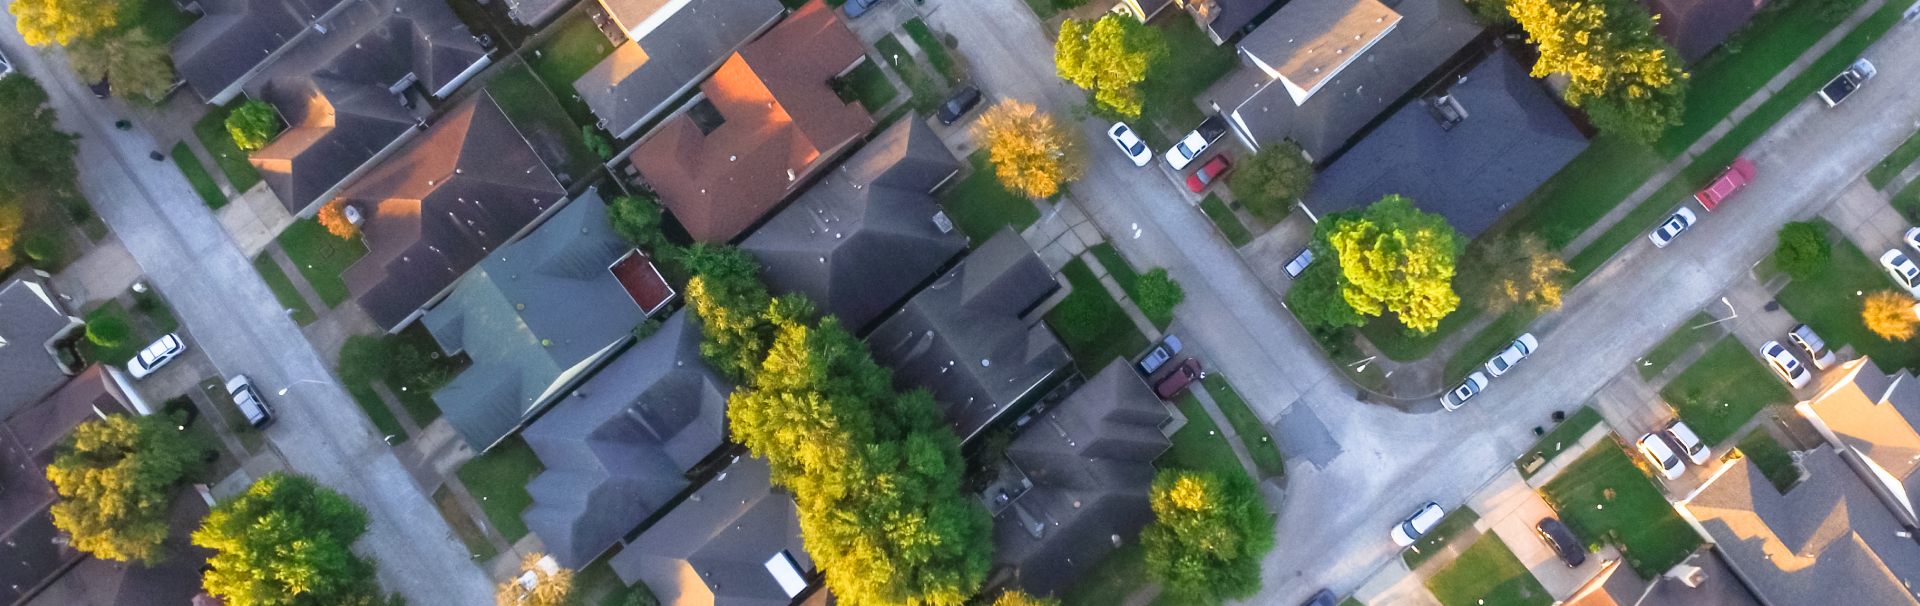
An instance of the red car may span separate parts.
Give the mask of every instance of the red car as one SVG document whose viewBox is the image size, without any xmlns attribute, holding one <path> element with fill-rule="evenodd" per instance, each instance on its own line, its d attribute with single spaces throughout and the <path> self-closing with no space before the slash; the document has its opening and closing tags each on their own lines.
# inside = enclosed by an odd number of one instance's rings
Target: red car
<svg viewBox="0 0 1920 606">
<path fill-rule="evenodd" d="M 1213 157 L 1194 174 L 1188 177 L 1187 184 L 1190 190 L 1196 193 L 1202 192 L 1208 185 L 1217 179 L 1231 168 L 1231 163 L 1226 154 L 1220 154 Z"/>
<path fill-rule="evenodd" d="M 1156 393 L 1164 400 L 1170 400 L 1194 382 L 1204 378 L 1204 373 L 1198 358 L 1188 358 L 1175 367 L 1171 373 L 1159 381 L 1155 386 Z"/>
<path fill-rule="evenodd" d="M 1737 158 L 1731 166 L 1705 189 L 1695 194 L 1694 198 L 1708 211 L 1713 211 L 1719 203 L 1752 181 L 1755 175 L 1755 167 L 1748 159 Z"/>
</svg>

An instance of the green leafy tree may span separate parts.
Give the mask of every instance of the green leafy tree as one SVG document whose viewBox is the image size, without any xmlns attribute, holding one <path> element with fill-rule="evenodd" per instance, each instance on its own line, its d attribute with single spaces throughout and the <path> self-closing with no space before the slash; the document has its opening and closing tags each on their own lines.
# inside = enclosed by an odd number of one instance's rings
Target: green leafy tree
<svg viewBox="0 0 1920 606">
<path fill-rule="evenodd" d="M 1650 144 L 1669 128 L 1680 123 L 1684 107 L 1686 73 L 1682 69 L 1676 52 L 1653 32 L 1655 18 L 1631 0 L 1508 0 L 1508 11 L 1539 47 L 1540 57 L 1532 72 L 1535 77 L 1564 72 L 1570 79 L 1563 98 L 1571 105 L 1586 108 L 1594 125 Z"/>
<path fill-rule="evenodd" d="M 53 43 L 68 45 L 75 41 L 92 37 L 118 25 L 118 15 L 123 2 L 119 0 L 14 0 L 7 9 L 17 18 L 17 26 L 25 42 L 36 47 Z"/>
<path fill-rule="evenodd" d="M 61 498 L 51 509 L 55 526 L 71 535 L 71 545 L 98 558 L 126 561 L 142 560 L 151 565 L 162 559 L 161 545 L 168 533 L 167 507 L 171 496 L 185 476 L 199 468 L 200 452 L 177 426 L 171 415 L 139 417 L 116 415 L 80 424 L 61 444 L 46 472 Z"/>
<path fill-rule="evenodd" d="M 757 276 L 759 267 L 750 254 L 736 248 L 696 243 L 682 254 L 682 261 L 694 275 L 688 282 L 686 297 L 702 322 L 701 356 L 713 367 L 737 382 L 747 381 L 758 371 L 772 338 L 772 328 L 763 315 L 773 300 Z"/>
<path fill-rule="evenodd" d="M 1468 247 L 1466 266 L 1481 268 L 1471 279 L 1463 279 L 1462 290 L 1477 298 L 1483 309 L 1499 314 L 1518 306 L 1537 312 L 1560 307 L 1566 276 L 1572 272 L 1568 265 L 1538 237 L 1531 234 L 1497 237 L 1483 245 L 1477 244 Z"/>
<path fill-rule="evenodd" d="M 246 492 L 219 502 L 192 537 L 195 544 L 216 551 L 203 578 L 203 587 L 230 606 L 276 606 L 298 604 L 365 603 L 379 598 L 372 564 L 354 554 L 349 547 L 368 530 L 369 518 L 365 510 L 342 495 L 303 477 L 275 472 L 256 481 Z"/>
<path fill-rule="evenodd" d="M 592 126 L 582 126 L 582 135 L 584 143 L 592 153 L 604 161 L 612 158 L 614 154 L 612 143 L 607 138 L 599 129 Z"/>
<path fill-rule="evenodd" d="M 608 202 L 608 219 L 615 232 L 630 244 L 658 253 L 664 251 L 669 244 L 661 231 L 662 212 L 658 204 L 650 199 L 632 196 L 619 196 Z"/>
<path fill-rule="evenodd" d="M 1152 67 L 1169 52 L 1163 32 L 1134 19 L 1116 14 L 1108 14 L 1097 21 L 1069 20 L 1062 23 L 1056 45 L 1056 70 L 1061 77 L 1092 93 L 1095 102 L 1124 116 L 1138 118 L 1143 108 L 1143 95 L 1139 86 L 1147 77 Z"/>
<path fill-rule="evenodd" d="M 1240 161 L 1237 168 L 1228 178 L 1228 185 L 1236 200 L 1258 219 L 1271 224 L 1277 224 L 1286 217 L 1295 201 L 1304 197 L 1309 190 L 1314 176 L 1313 167 L 1299 147 L 1289 140 L 1263 146 L 1258 152 Z"/>
<path fill-rule="evenodd" d="M 1170 317 L 1174 307 L 1184 301 L 1185 294 L 1178 282 L 1171 279 L 1165 268 L 1153 268 L 1140 276 L 1136 286 L 1140 298 L 1136 302 L 1143 314 L 1149 317 Z"/>
<path fill-rule="evenodd" d="M 111 78 L 111 91 L 124 98 L 141 100 L 151 103 L 158 103 L 171 87 L 175 76 L 166 46 L 153 40 L 143 29 L 136 29 L 119 33 L 106 33 L 77 41 L 67 47 L 71 69 L 86 82 L 98 82 Z"/>
<path fill-rule="evenodd" d="M 257 99 L 249 99 L 229 114 L 225 121 L 225 125 L 236 146 L 245 151 L 251 152 L 260 150 L 267 146 L 281 130 L 280 120 L 274 109 L 264 101 Z"/>
<path fill-rule="evenodd" d="M 1166 592 L 1197 604 L 1249 598 L 1260 589 L 1260 561 L 1274 547 L 1274 517 L 1267 512 L 1252 480 L 1242 473 L 1220 474 L 1168 468 L 1155 476 L 1150 501 L 1156 519 L 1140 533 L 1148 574 L 1163 585 Z"/>
<path fill-rule="evenodd" d="M 1493 26 L 1513 23 L 1514 20 L 1508 9 L 1507 0 L 1467 0 L 1467 5 L 1476 22 L 1483 26 Z"/>
<path fill-rule="evenodd" d="M 1774 253 L 1777 266 L 1795 279 L 1807 279 L 1818 275 L 1830 266 L 1832 257 L 1831 246 L 1824 231 L 1819 225 L 1809 222 L 1789 222 L 1778 231 L 1778 243 Z"/>
<path fill-rule="evenodd" d="M 1439 216 L 1415 210 L 1411 199 L 1390 194 L 1355 218 L 1337 217 L 1328 241 L 1338 257 L 1342 275 L 1342 295 L 1356 312 L 1378 316 L 1387 311 L 1393 311 L 1407 328 L 1422 335 L 1434 331 L 1440 320 L 1455 309 L 1460 301 L 1452 288 L 1456 257 L 1462 245 L 1455 231 Z"/>
<path fill-rule="evenodd" d="M 50 107 L 47 92 L 32 79 L 16 72 L 0 78 L 0 201 L 12 199 L 26 191 L 76 192 L 77 169 L 73 160 L 78 153 L 77 137 L 58 130 L 55 111 Z M 19 7 L 23 2 L 16 2 L 11 6 Z"/>
</svg>

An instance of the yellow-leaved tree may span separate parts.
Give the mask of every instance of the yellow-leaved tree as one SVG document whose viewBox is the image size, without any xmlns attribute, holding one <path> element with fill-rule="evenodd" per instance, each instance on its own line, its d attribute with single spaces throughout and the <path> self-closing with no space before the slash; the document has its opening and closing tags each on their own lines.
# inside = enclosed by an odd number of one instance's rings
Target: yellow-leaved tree
<svg viewBox="0 0 1920 606">
<path fill-rule="evenodd" d="M 1889 289 L 1875 292 L 1866 297 L 1863 308 L 1863 321 L 1870 330 L 1884 339 L 1893 340 L 1906 340 L 1913 337 L 1916 324 L 1920 324 L 1920 318 L 1915 309 L 1916 300 L 1908 294 Z"/>
<path fill-rule="evenodd" d="M 1531 73 L 1535 78 L 1563 72 L 1570 78 L 1563 97 L 1569 104 L 1584 108 L 1595 126 L 1647 143 L 1657 140 L 1669 128 L 1680 124 L 1684 106 L 1684 85 L 1687 77 L 1674 50 L 1654 33 L 1656 18 L 1630 0 L 1510 0 L 1506 7 L 1539 47 L 1540 56 Z"/>
<path fill-rule="evenodd" d="M 1469 265 L 1487 268 L 1473 284 L 1463 284 L 1461 290 L 1475 297 L 1484 309 L 1496 313 L 1504 313 L 1517 305 L 1538 312 L 1560 307 L 1566 275 L 1572 273 L 1567 264 L 1538 237 L 1532 234 L 1496 238 L 1486 244 L 1470 247 L 1467 253 L 1472 259 Z"/>
<path fill-rule="evenodd" d="M 1054 195 L 1064 183 L 1079 179 L 1086 170 L 1087 156 L 1078 136 L 1047 113 L 1038 111 L 1033 104 L 1006 99 L 982 114 L 973 128 L 974 138 L 987 150 L 1000 182 L 1011 191 L 1031 197 L 1042 198 Z"/>
<path fill-rule="evenodd" d="M 1342 295 L 1357 313 L 1377 316 L 1388 310 L 1397 314 L 1402 324 L 1416 333 L 1427 334 L 1436 329 L 1440 320 L 1456 308 L 1460 300 L 1452 287 L 1456 259 L 1463 242 L 1443 218 L 1416 210 L 1411 199 L 1390 194 L 1355 216 L 1338 217 L 1328 241 L 1337 253 L 1342 272 Z"/>
<path fill-rule="evenodd" d="M 1160 28 L 1148 26 L 1133 18 L 1110 13 L 1097 21 L 1069 20 L 1062 23 L 1056 45 L 1056 70 L 1059 76 L 1092 93 L 1095 102 L 1129 118 L 1138 117 L 1143 109 L 1143 97 L 1138 84 L 1144 80 L 1156 62 L 1167 54 L 1168 46 Z"/>
<path fill-rule="evenodd" d="M 16 17 L 21 35 L 28 44 L 38 46 L 54 43 L 67 45 L 77 40 L 89 38 L 118 24 L 117 14 L 122 3 L 118 0 L 14 0 L 7 9 Z"/>
</svg>

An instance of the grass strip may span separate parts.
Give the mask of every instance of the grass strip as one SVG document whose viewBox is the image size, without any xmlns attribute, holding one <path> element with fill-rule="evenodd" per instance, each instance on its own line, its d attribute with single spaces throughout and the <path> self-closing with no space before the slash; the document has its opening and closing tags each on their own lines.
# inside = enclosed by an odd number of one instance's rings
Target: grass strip
<svg viewBox="0 0 1920 606">
<path fill-rule="evenodd" d="M 1530 478 L 1546 463 L 1567 450 L 1575 446 L 1584 435 L 1603 420 L 1601 415 L 1590 406 L 1584 406 L 1546 434 L 1525 454 L 1516 460 L 1515 464 L 1523 478 Z"/>
<path fill-rule="evenodd" d="M 1623 248 L 1671 214 L 1678 204 L 1684 204 L 1690 188 L 1686 187 L 1687 177 L 1679 176 L 1670 181 L 1574 256 L 1568 263 L 1572 273 L 1569 280 L 1570 284 L 1577 284 L 1595 271 Z"/>
<path fill-rule="evenodd" d="M 210 107 L 207 113 L 193 125 L 193 130 L 196 137 L 214 159 L 217 165 L 237 192 L 244 193 L 262 181 L 257 169 L 249 162 L 247 153 L 238 148 L 224 122 L 232 109 L 245 101 L 237 99 L 224 107 Z"/>
<path fill-rule="evenodd" d="M 180 170 L 196 192 L 210 208 L 216 210 L 223 207 L 228 203 L 228 199 L 184 141 L 176 143 L 171 152 L 171 156 Z"/>
<path fill-rule="evenodd" d="M 1285 472 L 1284 458 L 1278 449 L 1277 443 L 1273 441 L 1267 428 L 1222 374 L 1214 372 L 1208 374 L 1208 379 L 1202 382 L 1240 438 L 1263 479 L 1283 476 Z"/>
<path fill-rule="evenodd" d="M 1916 132 L 1873 168 L 1869 170 L 1866 176 L 1870 184 L 1877 190 L 1883 188 L 1908 166 L 1914 163 L 1916 159 L 1920 159 L 1920 132 Z"/>
<path fill-rule="evenodd" d="M 964 71 L 950 53 L 944 42 L 932 32 L 920 18 L 916 17 L 902 24 L 903 28 L 927 56 L 928 60 L 936 70 L 945 76 L 949 83 L 957 85 L 965 79 Z"/>
<path fill-rule="evenodd" d="M 1466 531 L 1471 530 L 1474 524 L 1480 519 L 1477 513 L 1468 507 L 1462 506 L 1449 513 L 1427 533 L 1401 554 L 1403 560 L 1410 570 L 1416 568 L 1438 554 L 1457 537 Z"/>
<path fill-rule="evenodd" d="M 1509 345 L 1522 334 L 1537 314 L 1525 309 L 1515 309 L 1503 314 L 1469 340 L 1446 362 L 1444 378 L 1450 383 L 1463 379 Z"/>
<path fill-rule="evenodd" d="M 526 490 L 526 484 L 544 469 L 537 456 L 523 440 L 514 437 L 497 445 L 492 449 L 470 460 L 457 471 L 456 475 L 481 507 L 502 537 L 510 543 L 516 542 L 529 532 L 520 514 L 532 504 L 532 498 Z"/>
<path fill-rule="evenodd" d="M 317 316 L 289 278 L 275 260 L 268 254 L 261 254 L 252 264 L 272 292 L 282 308 L 292 310 L 290 318 L 300 326 L 305 326 L 317 320 Z"/>
<path fill-rule="evenodd" d="M 384 436 L 391 436 L 386 438 L 389 445 L 397 445 L 405 442 L 409 437 L 405 430 L 393 413 L 384 403 L 369 383 L 349 383 L 343 382 L 342 385 Z"/>
<path fill-rule="evenodd" d="M 1650 381 L 1661 374 L 1683 354 L 1694 346 L 1704 341 L 1709 333 L 1695 328 L 1715 321 L 1711 315 L 1702 312 L 1697 314 L 1677 329 L 1642 358 L 1638 370 L 1643 380 Z"/>
<path fill-rule="evenodd" d="M 1209 194 L 1202 202 L 1200 207 L 1203 212 L 1214 224 L 1231 245 L 1236 249 L 1244 246 L 1250 242 L 1252 238 L 1251 234 L 1228 207 L 1215 194 Z"/>
</svg>

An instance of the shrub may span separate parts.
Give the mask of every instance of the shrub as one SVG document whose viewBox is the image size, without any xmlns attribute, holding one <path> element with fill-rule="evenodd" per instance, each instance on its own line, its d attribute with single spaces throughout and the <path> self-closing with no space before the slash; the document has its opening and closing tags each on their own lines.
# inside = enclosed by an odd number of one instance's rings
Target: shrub
<svg viewBox="0 0 1920 606">
<path fill-rule="evenodd" d="M 650 199 L 633 196 L 620 196 L 608 201 L 608 219 L 615 232 L 631 245 L 659 252 L 668 244 L 661 230 L 662 212 L 658 204 Z"/>
<path fill-rule="evenodd" d="M 585 145 L 597 156 L 602 160 L 611 159 L 614 154 L 612 143 L 608 139 L 600 130 L 592 126 L 581 126 L 582 134 Z"/>
<path fill-rule="evenodd" d="M 1140 300 L 1136 301 L 1143 314 L 1149 317 L 1170 317 L 1173 308 L 1184 301 L 1184 292 L 1179 283 L 1169 278 L 1166 268 L 1155 268 L 1140 276 L 1136 286 Z"/>
<path fill-rule="evenodd" d="M 244 151 L 253 152 L 264 148 L 280 131 L 280 121 L 272 107 L 263 101 L 256 99 L 250 99 L 230 113 L 226 120 L 225 124 L 237 147 Z"/>
<path fill-rule="evenodd" d="M 1784 225 L 1778 232 L 1779 242 L 1774 253 L 1777 266 L 1795 279 L 1804 279 L 1812 277 L 1828 267 L 1831 261 L 1831 247 L 1821 226 L 1808 222 L 1792 222 Z"/>
<path fill-rule="evenodd" d="M 1263 148 L 1252 156 L 1241 161 L 1239 168 L 1228 177 L 1228 186 L 1238 202 L 1257 218 L 1269 224 L 1277 224 L 1287 216 L 1294 201 L 1305 196 L 1310 189 L 1314 174 L 1312 165 L 1295 143 L 1283 141 Z"/>
<path fill-rule="evenodd" d="M 115 315 L 101 315 L 86 323 L 86 334 L 88 339 L 95 344 L 104 347 L 112 347 L 125 343 L 131 336 L 131 328 L 126 321 Z"/>
</svg>

